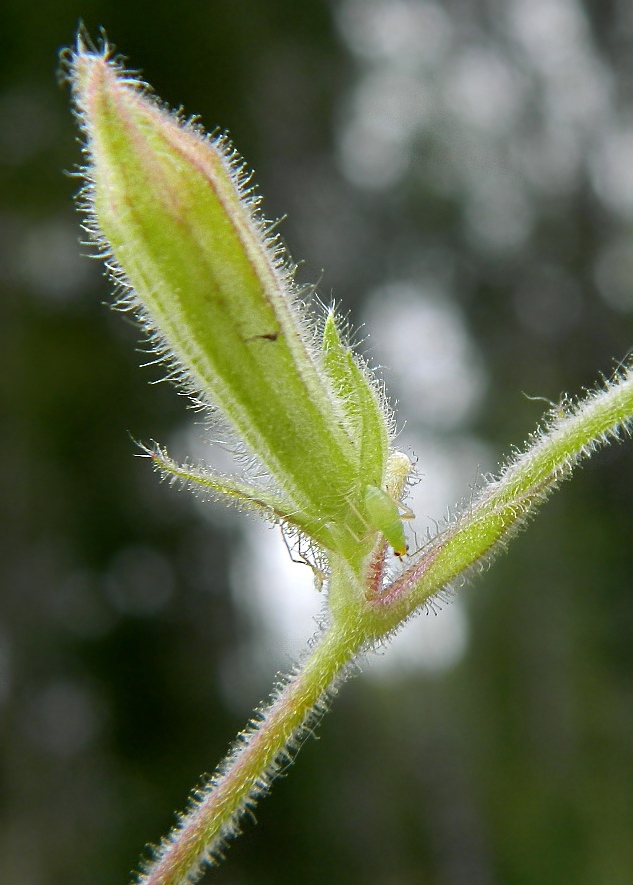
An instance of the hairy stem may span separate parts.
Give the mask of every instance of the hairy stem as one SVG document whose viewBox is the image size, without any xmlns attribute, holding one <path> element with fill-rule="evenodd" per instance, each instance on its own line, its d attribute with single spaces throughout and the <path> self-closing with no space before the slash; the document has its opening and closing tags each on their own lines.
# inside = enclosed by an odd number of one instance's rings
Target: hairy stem
<svg viewBox="0 0 633 885">
<path fill-rule="evenodd" d="M 192 806 L 169 837 L 163 841 L 155 857 L 139 880 L 140 885 L 178 885 L 195 880 L 205 864 L 212 865 L 221 859 L 227 840 L 239 832 L 239 820 L 255 803 L 257 796 L 267 791 L 278 769 L 292 757 L 303 737 L 319 719 L 336 687 L 337 679 L 357 650 L 358 641 L 334 625 L 324 633 L 303 666 L 284 683 L 268 708 L 253 719 L 208 785 L 196 795 Z"/>
<path fill-rule="evenodd" d="M 358 592 L 362 585 L 341 559 L 331 575 L 329 604 L 334 620 L 302 667 L 283 684 L 275 698 L 242 735 L 208 787 L 203 790 L 170 838 L 163 843 L 154 862 L 140 881 L 142 885 L 175 885 L 194 880 L 204 864 L 219 860 L 228 838 L 238 833 L 238 820 L 254 803 L 257 796 L 267 790 L 281 763 L 291 758 L 302 737 L 319 716 L 336 685 L 337 678 L 361 647 L 367 647 L 399 626 L 411 612 L 469 568 L 503 544 L 574 465 L 600 443 L 628 428 L 633 420 L 633 376 L 629 373 L 603 390 L 591 394 L 568 414 L 560 414 L 533 442 L 531 446 L 508 464 L 497 481 L 490 482 L 454 524 L 435 538 L 407 571 L 378 593 L 386 544 L 382 542 L 369 559 L 364 581 L 369 592 L 364 599 Z"/>
<path fill-rule="evenodd" d="M 496 554 L 543 502 L 560 481 L 570 476 L 572 469 L 600 445 L 629 432 L 633 421 L 633 371 L 628 371 L 602 389 L 589 394 L 567 413 L 560 410 L 552 422 L 536 435 L 526 450 L 509 461 L 498 479 L 487 483 L 456 521 L 426 546 L 419 559 L 387 588 L 373 603 L 385 609 L 387 622 L 395 626 L 450 582 L 461 576 L 477 563 Z"/>
</svg>

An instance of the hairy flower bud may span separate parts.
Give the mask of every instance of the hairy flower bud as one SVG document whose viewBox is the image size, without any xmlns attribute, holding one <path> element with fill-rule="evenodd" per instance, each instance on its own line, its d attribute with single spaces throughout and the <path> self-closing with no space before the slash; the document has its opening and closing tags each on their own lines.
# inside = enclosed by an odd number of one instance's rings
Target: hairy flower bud
<svg viewBox="0 0 633 885">
<path fill-rule="evenodd" d="M 291 271 L 277 240 L 258 213 L 258 200 L 247 187 L 241 162 L 224 138 L 210 138 L 197 126 L 164 109 L 143 86 L 104 51 L 88 50 L 81 39 L 71 61 L 71 77 L 78 114 L 86 139 L 88 185 L 83 193 L 89 217 L 88 228 L 101 246 L 110 270 L 123 287 L 123 303 L 137 310 L 154 343 L 157 356 L 166 360 L 174 377 L 205 404 L 215 407 L 274 480 L 282 501 L 273 508 L 277 516 L 296 513 L 300 528 L 344 523 L 350 512 L 362 508 L 366 470 L 373 485 L 382 484 L 387 457 L 388 425 L 375 390 L 361 368 L 347 356 L 346 378 L 354 387 L 354 396 L 337 387 L 326 357 L 313 346 L 314 333 L 296 297 Z"/>
</svg>

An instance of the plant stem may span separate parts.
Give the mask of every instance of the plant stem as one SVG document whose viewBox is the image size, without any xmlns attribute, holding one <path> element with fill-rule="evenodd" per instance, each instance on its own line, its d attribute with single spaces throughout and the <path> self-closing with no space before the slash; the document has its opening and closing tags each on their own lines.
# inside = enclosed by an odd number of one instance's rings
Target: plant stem
<svg viewBox="0 0 633 885">
<path fill-rule="evenodd" d="M 589 455 L 595 446 L 629 427 L 633 410 L 633 375 L 627 374 L 599 392 L 591 394 L 570 413 L 559 415 L 528 449 L 507 465 L 499 479 L 488 484 L 455 523 L 431 542 L 416 563 L 380 593 L 372 592 L 367 599 L 352 590 L 353 573 L 347 568 L 332 571 L 329 600 L 333 621 L 301 668 L 283 683 L 267 709 L 258 712 L 210 783 L 196 799 L 193 806 L 164 844 L 140 881 L 140 885 L 175 885 L 194 880 L 204 864 L 219 861 L 228 838 L 237 834 L 240 817 L 252 807 L 258 795 L 267 791 L 280 765 L 292 758 L 301 738 L 319 716 L 336 687 L 337 679 L 359 650 L 397 627 L 411 612 L 458 575 L 500 546 L 583 456 Z M 364 580 L 380 582 L 385 543 L 375 552 L 376 564 L 369 566 Z"/>
<path fill-rule="evenodd" d="M 569 477 L 574 467 L 598 447 L 629 432 L 633 423 L 633 370 L 628 370 L 601 389 L 590 393 L 568 412 L 560 411 L 553 420 L 535 435 L 527 449 L 509 461 L 497 480 L 487 482 L 452 525 L 435 537 L 426 547 L 419 559 L 390 585 L 381 596 L 373 600 L 374 606 L 384 608 L 384 628 L 395 627 L 432 596 L 452 581 L 468 572 L 474 565 L 492 557 L 522 526 L 560 481 Z"/>
<path fill-rule="evenodd" d="M 205 864 L 212 865 L 221 859 L 227 840 L 239 832 L 239 820 L 255 803 L 257 796 L 267 791 L 280 766 L 291 759 L 303 736 L 319 718 L 336 688 L 338 678 L 358 649 L 358 636 L 352 637 L 344 630 L 332 624 L 321 637 L 305 663 L 283 683 L 268 707 L 252 720 L 208 785 L 196 795 L 191 808 L 156 852 L 156 856 L 139 879 L 139 885 L 178 885 L 195 880 Z"/>
</svg>

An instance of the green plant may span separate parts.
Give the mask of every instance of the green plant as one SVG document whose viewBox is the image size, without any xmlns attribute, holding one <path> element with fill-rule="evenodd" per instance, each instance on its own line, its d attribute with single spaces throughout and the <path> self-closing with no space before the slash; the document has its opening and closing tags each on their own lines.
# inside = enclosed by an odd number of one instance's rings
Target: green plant
<svg viewBox="0 0 633 885">
<path fill-rule="evenodd" d="M 97 50 L 81 35 L 69 65 L 78 117 L 86 138 L 87 184 L 80 197 L 88 228 L 120 290 L 120 304 L 134 312 L 151 338 L 157 357 L 200 407 L 212 410 L 241 444 L 250 466 L 232 477 L 174 462 L 160 446 L 146 451 L 159 471 L 190 486 L 202 486 L 216 497 L 260 513 L 301 542 L 319 587 L 326 586 L 328 618 L 319 640 L 237 739 L 232 751 L 140 877 L 146 885 L 169 885 L 194 880 L 204 865 L 216 861 L 247 810 L 298 748 L 302 734 L 316 722 L 357 656 L 386 638 L 435 595 L 499 551 L 583 456 L 628 427 L 633 417 L 633 378 L 627 370 L 574 405 L 554 407 L 523 453 L 509 460 L 497 479 L 488 481 L 446 527 L 420 549 L 407 554 L 403 521 L 411 461 L 393 448 L 393 421 L 384 394 L 364 363 L 345 342 L 333 309 L 320 321 L 300 302 L 291 267 L 271 227 L 262 219 L 239 158 L 223 138 L 208 138 L 198 126 L 168 112 L 111 55 L 107 44 Z M 392 554 L 402 561 L 393 578 Z"/>
</svg>

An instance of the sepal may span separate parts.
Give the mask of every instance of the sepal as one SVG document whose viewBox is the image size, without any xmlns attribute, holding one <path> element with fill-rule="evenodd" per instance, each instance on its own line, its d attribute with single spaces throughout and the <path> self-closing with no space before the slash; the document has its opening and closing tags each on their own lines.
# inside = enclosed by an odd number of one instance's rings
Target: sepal
<svg viewBox="0 0 633 885">
<path fill-rule="evenodd" d="M 163 447 L 156 445 L 151 448 L 145 448 L 145 454 L 150 457 L 162 477 L 170 481 L 179 482 L 188 489 L 204 493 L 214 500 L 220 500 L 256 512 L 269 521 L 283 526 L 292 528 L 326 546 L 331 545 L 332 540 L 327 530 L 310 519 L 309 515 L 299 510 L 295 504 L 275 491 L 258 484 L 249 482 L 237 476 L 228 476 L 219 474 L 204 466 L 194 466 L 187 463 L 179 463 L 171 458 Z"/>
<path fill-rule="evenodd" d="M 346 419 L 346 403 L 325 376 L 310 323 L 298 299 L 292 279 L 292 269 L 262 216 L 238 156 L 223 138 L 208 138 L 197 125 L 181 120 L 148 95 L 148 89 L 111 58 L 107 46 L 100 52 L 88 49 L 80 37 L 70 70 L 78 116 L 86 137 L 88 187 L 82 192 L 90 230 L 124 292 L 123 303 L 137 312 L 151 337 L 158 355 L 187 391 L 218 411 L 287 498 L 315 523 L 344 522 L 351 501 L 360 501 L 359 465 L 367 455 L 372 475 L 379 473 L 387 430 L 379 431 L 376 398 L 352 359 L 347 370 L 363 426 L 359 454 Z"/>
<path fill-rule="evenodd" d="M 336 394 L 341 401 L 344 409 L 346 426 L 354 442 L 361 483 L 381 486 L 384 480 L 389 444 L 389 418 L 374 384 L 366 371 L 358 363 L 350 348 L 343 344 L 336 323 L 334 312 L 330 311 L 325 322 L 322 345 L 322 363 Z"/>
</svg>

